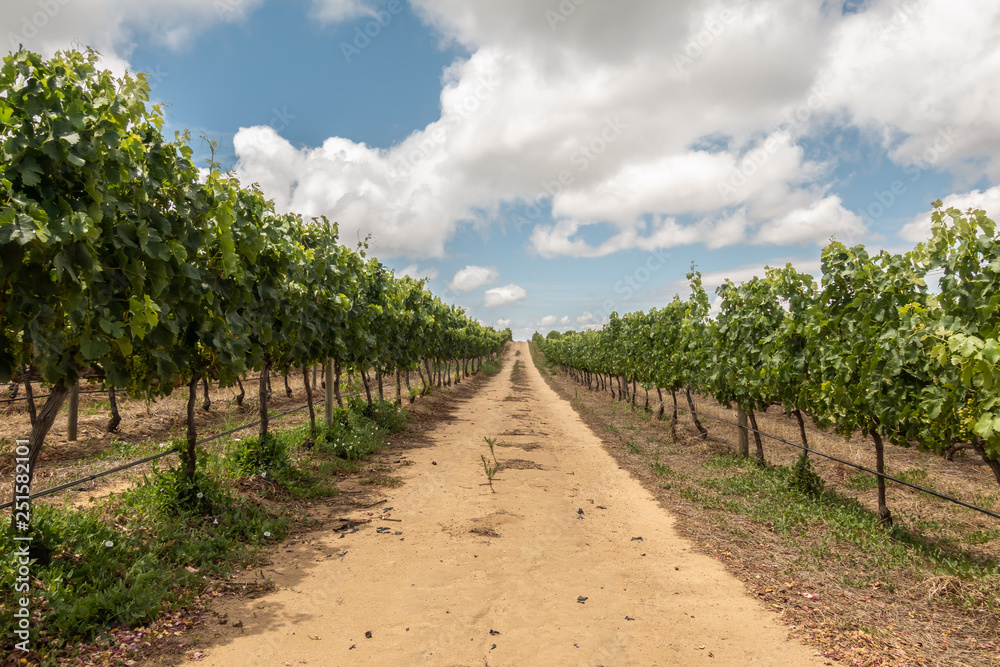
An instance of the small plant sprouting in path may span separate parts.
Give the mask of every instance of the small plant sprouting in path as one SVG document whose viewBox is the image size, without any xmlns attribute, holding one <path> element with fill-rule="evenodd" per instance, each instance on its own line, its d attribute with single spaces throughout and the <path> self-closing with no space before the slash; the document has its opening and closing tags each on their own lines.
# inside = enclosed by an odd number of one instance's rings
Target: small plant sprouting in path
<svg viewBox="0 0 1000 667">
<path fill-rule="evenodd" d="M 490 465 L 484 455 L 481 455 L 483 466 L 492 492 L 495 493 L 492 483 L 493 478 L 499 469 L 499 464 L 495 463 Z"/>
<path fill-rule="evenodd" d="M 484 437 L 484 439 L 489 446 L 490 450 L 494 463 L 498 465 L 498 462 L 496 458 L 494 449 L 496 442 L 495 438 Z"/>
</svg>

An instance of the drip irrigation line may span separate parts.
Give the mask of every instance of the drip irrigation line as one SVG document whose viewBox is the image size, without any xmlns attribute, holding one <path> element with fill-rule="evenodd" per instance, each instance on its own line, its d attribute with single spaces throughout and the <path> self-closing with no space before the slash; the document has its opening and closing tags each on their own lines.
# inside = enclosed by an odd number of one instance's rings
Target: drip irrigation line
<svg viewBox="0 0 1000 667">
<path fill-rule="evenodd" d="M 101 477 L 132 468 L 141 464 L 167 456 L 171 454 L 178 453 L 178 449 L 169 449 L 169 450 L 105 471 L 91 475 L 87 477 L 62 484 L 30 495 L 29 499 L 34 499 L 53 494 L 76 485 L 97 479 Z M 0 505 L 0 511 L 15 504 L 13 500 Z"/>
<path fill-rule="evenodd" d="M 14 398 L 0 398 L 0 404 L 10 403 L 29 400 L 27 396 Z M 82 390 L 77 393 L 82 394 L 107 393 L 110 388 L 102 388 L 104 389 Z M 249 378 L 240 378 L 242 382 L 249 383 L 259 381 L 260 376 Z M 32 395 L 32 399 L 36 401 L 41 401 L 50 395 Z M 128 397 L 127 393 L 123 390 L 119 390 L 119 397 L 124 398 Z M 412 374 L 417 371 L 400 371 L 412 379 Z M 209 385 L 216 386 L 220 384 L 220 381 L 213 380 L 208 382 Z M 394 373 L 385 374 L 383 378 L 390 378 L 394 377 Z M 271 377 L 283 378 L 281 374 L 273 375 L 272 373 Z M 231 389 L 239 385 L 233 384 L 226 388 Z M 289 373 L 290 379 L 293 375 Z M 341 376 L 346 377 L 347 373 Z"/>
<path fill-rule="evenodd" d="M 663 405 L 672 407 L 678 410 L 689 412 L 714 420 L 727 423 L 785 444 L 849 466 L 888 480 L 937 497 L 972 510 L 980 512 L 996 519 L 1000 519 L 1000 514 L 988 510 L 963 501 L 905 481 L 837 457 L 787 440 L 747 426 L 743 426 L 736 422 L 697 411 L 693 411 L 688 407 L 682 407 L 675 404 L 657 399 L 651 399 L 659 402 Z"/>
<path fill-rule="evenodd" d="M 181 452 L 178 448 L 172 448 L 163 452 L 79 479 L 61 484 L 30 495 L 28 499 L 34 499 L 53 494 L 71 487 L 135 467 L 142 464 Z M 260 419 L 225 432 L 195 441 L 198 446 L 259 425 Z M 269 416 L 269 419 L 279 419 L 290 414 L 308 409 L 309 403 L 289 410 Z M 346 394 L 341 394 L 341 399 L 361 396 L 362 392 Z M 313 407 L 324 404 L 326 399 L 322 397 L 313 401 Z M 16 501 L 9 501 L 0 505 L 0 510 L 13 506 Z"/>
<path fill-rule="evenodd" d="M 74 486 L 135 467 L 142 464 L 180 452 L 176 447 L 163 452 L 79 479 L 58 485 L 30 495 L 30 500 L 50 495 Z M 195 441 L 196 446 L 208 443 L 232 434 L 255 427 L 260 424 L 260 419 L 225 432 Z M 269 419 L 279 419 L 290 414 L 307 409 L 310 405 L 306 404 L 274 415 L 269 415 Z M 14 505 L 14 501 L 9 501 L 0 505 L 0 510 L 5 509 Z M 340 398 L 348 398 L 360 396 L 361 392 L 347 394 L 342 394 Z M 313 401 L 314 408 L 325 403 L 325 397 Z"/>
<path fill-rule="evenodd" d="M 173 448 L 166 451 L 104 471 L 50 488 L 30 495 L 30 499 L 40 498 L 74 486 L 135 467 L 142 464 L 180 452 L 179 448 Z M 228 431 L 205 438 L 196 441 L 196 446 L 208 443 L 240 431 L 260 425 L 260 419 Z M 268 418 L 277 419 L 308 408 L 308 404 L 296 408 L 272 415 Z M 0 505 L 0 511 L 15 504 L 13 500 Z M 313 406 L 325 403 L 325 397 L 314 401 Z"/>
<path fill-rule="evenodd" d="M 0 404 L 29 400 L 27 396 L 21 397 L 0 399 Z M 84 394 L 107 393 L 108 389 L 98 389 L 96 390 L 85 390 L 77 392 L 80 394 Z M 42 395 L 40 396 L 32 396 L 31 398 L 36 401 L 39 401 L 48 397 L 50 395 Z"/>
</svg>

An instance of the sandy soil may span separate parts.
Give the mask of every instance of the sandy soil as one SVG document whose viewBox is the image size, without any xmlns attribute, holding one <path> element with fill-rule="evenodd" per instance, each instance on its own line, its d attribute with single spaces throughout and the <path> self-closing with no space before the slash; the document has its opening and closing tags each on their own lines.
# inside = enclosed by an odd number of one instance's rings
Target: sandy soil
<svg viewBox="0 0 1000 667">
<path fill-rule="evenodd" d="M 454 417 L 427 434 L 431 445 L 408 453 L 413 464 L 396 471 L 405 484 L 387 490 L 386 503 L 348 518 L 371 521 L 335 530 L 338 524 L 281 547 L 265 574 L 274 578 L 278 591 L 258 599 L 222 599 L 216 609 L 221 624 L 202 633 L 200 659 L 182 664 L 227 666 L 260 665 L 823 665 L 810 648 L 788 640 L 785 629 L 746 594 L 742 583 L 675 533 L 674 520 L 637 481 L 619 467 L 569 405 L 545 383 L 530 360 L 527 344 L 518 342 L 507 354 L 502 372 L 456 409 Z M 493 481 L 496 493 L 487 485 L 480 455 L 491 456 L 483 437 L 497 438 L 496 456 L 502 468 Z"/>
</svg>

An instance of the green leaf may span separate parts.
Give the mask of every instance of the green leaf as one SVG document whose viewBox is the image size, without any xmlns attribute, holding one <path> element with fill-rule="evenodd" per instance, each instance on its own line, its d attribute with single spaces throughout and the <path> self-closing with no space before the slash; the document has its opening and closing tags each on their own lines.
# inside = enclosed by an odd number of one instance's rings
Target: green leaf
<svg viewBox="0 0 1000 667">
<path fill-rule="evenodd" d="M 26 170 L 20 171 L 22 183 L 27 187 L 33 187 L 38 185 L 41 181 L 40 175 L 34 171 Z"/>
<path fill-rule="evenodd" d="M 123 337 L 117 339 L 116 342 L 120 350 L 124 356 L 128 357 L 132 355 L 134 349 L 132 344 L 127 338 Z"/>
<path fill-rule="evenodd" d="M 982 351 L 983 357 L 992 364 L 996 364 L 1000 359 L 1000 347 L 997 340 L 992 338 L 985 341 Z"/>
<path fill-rule="evenodd" d="M 990 439 L 995 434 L 1000 433 L 1000 418 L 991 413 L 987 412 L 982 415 L 973 428 L 975 434 L 985 439 Z"/>
<path fill-rule="evenodd" d="M 89 361 L 97 359 L 107 354 L 111 349 L 107 342 L 102 338 L 92 336 L 88 334 L 87 336 L 81 339 L 80 346 L 80 351 L 84 358 Z"/>
</svg>

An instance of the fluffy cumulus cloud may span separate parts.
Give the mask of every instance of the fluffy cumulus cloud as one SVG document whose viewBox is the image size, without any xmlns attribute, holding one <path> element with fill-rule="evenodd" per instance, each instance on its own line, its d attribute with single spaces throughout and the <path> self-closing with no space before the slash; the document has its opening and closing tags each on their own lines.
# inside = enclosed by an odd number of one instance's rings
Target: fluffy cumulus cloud
<svg viewBox="0 0 1000 667">
<path fill-rule="evenodd" d="M 539 323 L 541 327 L 550 327 L 554 325 L 558 321 L 558 317 L 554 315 L 549 315 L 542 318 Z"/>
<path fill-rule="evenodd" d="M 833 192 L 837 150 L 815 153 L 810 140 L 831 131 L 856 129 L 880 143 L 892 162 L 924 169 L 949 169 L 968 185 L 1000 177 L 1000 88 L 988 82 L 1000 80 L 1000 6 L 993 0 L 870 0 L 853 12 L 842 12 L 845 0 L 805 3 L 800 0 L 707 0 L 539 3 L 535 0 L 411 0 L 410 7 L 447 42 L 459 44 L 471 53 L 443 71 L 439 118 L 392 147 L 374 147 L 333 136 L 318 146 L 298 147 L 267 126 L 242 128 L 235 138 L 238 174 L 246 182 L 258 182 L 281 209 L 339 220 L 344 239 L 372 232 L 379 256 L 442 257 L 460 225 L 515 223 L 540 256 L 598 256 L 636 248 L 649 250 L 703 242 L 711 248 L 743 243 L 774 245 L 822 244 L 833 234 L 844 240 L 865 234 L 860 221 Z M 46 51 L 65 47 L 73 37 L 97 46 L 122 67 L 137 39 L 154 39 L 176 49 L 214 23 L 240 20 L 265 0 L 10 0 L 0 7 L 1 36 Z M 372 0 L 312 0 L 312 12 L 324 22 L 374 15 L 383 5 Z M 551 221 L 530 213 L 537 202 L 551 208 Z"/>
<path fill-rule="evenodd" d="M 416 279 L 423 279 L 434 280 L 439 274 L 438 268 L 428 267 L 421 268 L 416 264 L 411 264 L 402 269 L 398 272 L 400 276 L 405 276 Z"/>
<path fill-rule="evenodd" d="M 376 16 L 378 9 L 376 3 L 369 0 L 314 0 L 314 14 L 319 20 L 329 22 L 338 22 L 361 16 Z M 395 0 L 393 6 L 397 6 L 402 0 Z"/>
<path fill-rule="evenodd" d="M 514 284 L 504 286 L 487 290 L 484 295 L 484 304 L 487 308 L 491 308 L 511 304 L 523 300 L 527 297 L 527 292 L 524 288 Z"/>
<path fill-rule="evenodd" d="M 982 209 L 986 211 L 987 216 L 996 221 L 1000 222 L 1000 186 L 996 186 L 984 191 L 974 190 L 970 192 L 951 195 L 942 199 L 943 208 L 946 209 L 954 207 L 964 212 L 969 209 Z M 899 236 L 915 243 L 925 241 L 930 237 L 932 226 L 931 218 L 932 210 L 916 216 L 902 227 Z"/>
<path fill-rule="evenodd" d="M 806 154 L 804 138 L 840 124 L 853 124 L 883 141 L 891 159 L 901 164 L 958 165 L 972 176 L 1000 173 L 1000 89 L 981 83 L 1000 79 L 1000 61 L 992 47 L 1000 36 L 997 6 L 988 0 L 972 0 L 957 8 L 945 0 L 872 0 L 861 12 L 843 14 L 839 2 L 801 4 L 796 0 L 694 2 L 538 3 L 531 0 L 413 0 L 414 10 L 443 36 L 472 52 L 444 72 L 440 118 L 392 148 L 376 149 L 333 137 L 320 148 L 295 149 L 263 128 L 246 128 L 237 139 L 238 170 L 289 208 L 338 219 L 345 230 L 373 231 L 381 253 L 440 257 L 458 225 L 495 222 L 512 211 L 531 226 L 530 244 L 541 256 L 598 256 L 633 248 L 652 249 L 702 242 L 714 248 L 737 243 L 795 245 L 863 235 L 861 223 L 830 190 L 834 162 Z M 540 198 L 551 205 L 553 223 L 541 225 L 522 211 Z M 590 231 L 608 231 L 596 244 Z"/>
<path fill-rule="evenodd" d="M 872 2 L 867 11 L 845 18 L 833 27 L 831 44 L 817 78 L 831 105 L 845 110 L 852 122 L 879 135 L 893 160 L 901 164 L 945 166 L 965 170 L 974 181 L 984 173 L 996 181 L 1000 176 L 1000 90 L 983 82 L 1000 80 L 1000 57 L 994 45 L 1000 40 L 1000 5 L 990 0 L 973 0 L 957 3 L 940 0 L 883 0 Z"/>
<path fill-rule="evenodd" d="M 496 325 L 496 329 L 501 330 L 510 327 L 512 323 L 511 319 L 502 318 L 497 320 Z"/>
<path fill-rule="evenodd" d="M 468 292 L 479 288 L 489 283 L 494 282 L 499 278 L 499 273 L 494 267 L 482 267 L 469 265 L 455 274 L 449 285 L 450 289 L 457 292 Z"/>
<path fill-rule="evenodd" d="M 139 2 L 128 0 L 5 0 L 0 6 L 0 37 L 3 51 L 16 50 L 19 44 L 47 56 L 78 44 L 89 45 L 102 52 L 103 65 L 120 74 L 128 68 L 128 58 L 138 40 L 148 40 L 172 49 L 181 48 L 200 32 L 216 23 L 238 21 L 262 4 L 265 0 L 146 0 Z"/>
<path fill-rule="evenodd" d="M 713 315 L 718 312 L 718 307 L 722 299 L 714 295 L 716 289 L 728 280 L 736 284 L 743 283 L 755 277 L 760 278 L 765 277 L 767 267 L 781 267 L 791 263 L 797 271 L 811 275 L 819 280 L 821 273 L 821 259 L 814 256 L 806 256 L 802 257 L 791 256 L 772 259 L 768 264 L 748 264 L 702 274 L 702 285 L 713 299 Z M 666 301 L 677 295 L 686 298 L 691 291 L 687 279 L 674 281 L 661 290 L 655 290 L 651 296 L 660 301 Z M 585 323 L 593 321 L 592 315 Z M 578 322 L 583 323 L 580 318 L 576 318 Z"/>
</svg>

